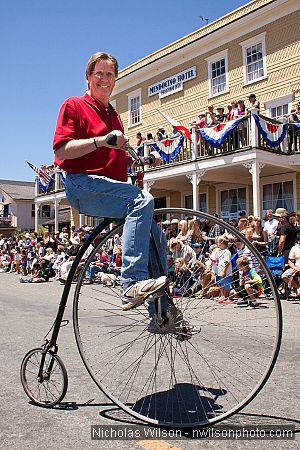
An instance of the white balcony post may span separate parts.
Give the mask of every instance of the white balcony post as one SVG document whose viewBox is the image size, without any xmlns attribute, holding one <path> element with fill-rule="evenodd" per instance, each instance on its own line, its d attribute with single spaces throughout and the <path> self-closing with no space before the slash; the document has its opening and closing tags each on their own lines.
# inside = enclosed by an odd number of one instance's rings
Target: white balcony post
<svg viewBox="0 0 300 450">
<path fill-rule="evenodd" d="M 55 169 L 54 182 L 54 190 L 56 193 L 59 189 L 59 176 L 60 178 L 59 172 L 58 174 L 59 169 Z"/>
<path fill-rule="evenodd" d="M 288 134 L 288 129 L 285 137 L 280 145 L 283 153 L 288 153 L 289 149 Z M 283 122 L 284 124 L 288 124 L 288 117 L 283 117 Z"/>
<path fill-rule="evenodd" d="M 193 210 L 199 211 L 199 206 L 200 200 L 199 202 L 200 197 L 199 192 L 199 185 L 201 180 L 204 175 L 206 170 L 204 168 L 203 170 L 197 171 L 191 174 L 186 175 L 186 176 L 190 181 L 192 183 L 193 201 Z"/>
<path fill-rule="evenodd" d="M 146 190 L 144 191 L 150 192 L 151 188 L 155 182 L 156 181 L 151 180 L 147 181 L 144 180 L 144 185 L 143 190 Z"/>
<path fill-rule="evenodd" d="M 144 155 L 145 157 L 149 156 L 149 147 L 147 143 L 144 143 L 143 145 L 144 151 Z"/>
<path fill-rule="evenodd" d="M 254 114 L 258 115 L 259 111 L 257 108 L 252 108 L 254 109 L 251 109 L 250 128 L 250 144 L 252 147 L 253 148 L 258 148 L 259 144 L 259 135 L 257 126 L 255 121 L 253 115 Z"/>
<path fill-rule="evenodd" d="M 85 223 L 85 214 L 81 214 L 80 212 L 79 217 L 79 227 L 82 228 Z"/>
<path fill-rule="evenodd" d="M 260 173 L 265 164 L 259 162 L 255 160 L 248 163 L 244 163 L 243 165 L 247 168 L 252 176 L 253 198 L 253 215 L 257 216 L 261 216 L 261 201 L 260 180 Z"/>
<path fill-rule="evenodd" d="M 39 177 L 35 176 L 35 197 L 37 197 L 38 193 L 38 178 Z"/>
<path fill-rule="evenodd" d="M 55 233 L 58 233 L 59 229 L 59 222 L 58 218 L 59 206 L 60 201 L 59 200 L 55 198 L 54 201 L 54 227 Z"/>
<path fill-rule="evenodd" d="M 197 141 L 197 135 L 196 128 L 194 127 L 192 127 L 192 160 L 196 160 L 198 156 Z"/>
<path fill-rule="evenodd" d="M 40 205 L 39 203 L 35 203 L 35 232 L 38 232 L 39 222 L 39 215 Z"/>
</svg>

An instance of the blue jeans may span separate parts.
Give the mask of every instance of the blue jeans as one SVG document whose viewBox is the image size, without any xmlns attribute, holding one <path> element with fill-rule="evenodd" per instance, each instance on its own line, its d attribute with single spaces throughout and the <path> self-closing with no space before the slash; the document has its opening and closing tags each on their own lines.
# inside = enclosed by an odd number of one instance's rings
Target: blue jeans
<svg viewBox="0 0 300 450">
<path fill-rule="evenodd" d="M 121 269 L 122 280 L 125 288 L 132 282 L 148 279 L 149 243 L 150 230 L 152 225 L 152 231 L 155 237 L 158 253 L 163 265 L 163 272 L 167 276 L 166 245 L 165 235 L 153 221 L 154 201 L 152 195 L 131 184 L 110 179 L 106 177 L 102 176 L 87 174 L 67 174 L 65 186 L 67 197 L 72 207 L 85 214 L 93 216 L 116 219 L 125 219 L 122 243 L 122 271 Z M 155 278 L 160 276 L 159 270 L 155 262 L 153 274 Z M 151 248 L 150 260 L 153 261 L 155 257 Z"/>
<path fill-rule="evenodd" d="M 103 269 L 99 266 L 90 264 L 87 269 L 86 272 L 86 277 L 93 280 L 94 278 L 95 280 L 95 274 L 99 272 L 103 272 Z"/>
</svg>

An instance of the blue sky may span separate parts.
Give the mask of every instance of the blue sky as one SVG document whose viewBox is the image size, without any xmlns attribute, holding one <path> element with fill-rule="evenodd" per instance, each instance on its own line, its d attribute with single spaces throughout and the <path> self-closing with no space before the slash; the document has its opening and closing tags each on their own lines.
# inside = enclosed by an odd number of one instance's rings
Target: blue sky
<svg viewBox="0 0 300 450">
<path fill-rule="evenodd" d="M 2 87 L 0 112 L 1 134 L 0 146 L 1 150 L 0 179 L 8 179 L 34 181 L 34 173 L 25 162 L 25 160 L 39 166 L 43 163 L 50 164 L 53 158 L 52 141 L 58 111 L 64 99 L 73 95 L 83 95 L 86 86 L 84 76 L 87 60 L 95 51 L 104 51 L 113 54 L 118 60 L 121 69 L 168 44 L 200 28 L 206 23 L 199 16 L 206 18 L 211 22 L 248 2 L 248 0 L 219 0 L 212 2 L 205 0 L 153 0 L 149 1 L 125 0 L 106 1 L 100 0 L 90 0 L 86 2 L 79 0 L 16 0 L 9 2 L 2 0 L 0 4 L 0 42 L 1 60 L 0 83 Z"/>
</svg>

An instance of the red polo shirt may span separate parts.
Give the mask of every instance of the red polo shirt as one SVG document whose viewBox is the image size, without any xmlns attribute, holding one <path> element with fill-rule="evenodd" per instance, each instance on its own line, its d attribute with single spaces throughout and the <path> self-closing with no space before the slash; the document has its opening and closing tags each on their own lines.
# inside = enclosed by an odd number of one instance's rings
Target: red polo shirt
<svg viewBox="0 0 300 450">
<path fill-rule="evenodd" d="M 106 108 L 86 93 L 83 97 L 71 97 L 64 102 L 59 112 L 53 143 L 54 152 L 69 141 L 77 139 L 85 139 L 105 135 L 114 130 L 119 130 L 125 132 L 119 115 L 110 104 Z M 127 181 L 127 175 L 126 152 L 122 150 L 113 149 L 106 147 L 100 147 L 89 154 L 73 159 L 60 160 L 55 156 L 54 161 L 57 165 L 68 173 L 88 173 L 102 175 L 120 181 Z"/>
</svg>

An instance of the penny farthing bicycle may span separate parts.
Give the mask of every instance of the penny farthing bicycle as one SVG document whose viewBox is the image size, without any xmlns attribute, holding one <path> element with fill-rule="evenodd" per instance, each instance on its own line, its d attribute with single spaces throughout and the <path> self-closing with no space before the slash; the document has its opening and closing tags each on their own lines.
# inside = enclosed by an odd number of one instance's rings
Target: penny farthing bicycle
<svg viewBox="0 0 300 450">
<path fill-rule="evenodd" d="M 230 417 L 251 402 L 268 380 L 277 359 L 282 335 L 282 315 L 278 291 L 272 275 L 260 253 L 237 231 L 223 221 L 202 212 L 178 208 L 155 210 L 154 218 L 208 220 L 225 228 L 227 233 L 239 239 L 257 261 L 265 290 L 258 300 L 259 306 L 252 308 L 247 305 L 218 303 L 202 286 L 203 280 L 199 264 L 190 264 L 188 275 L 175 296 L 170 286 L 178 284 L 176 271 L 163 296 L 168 298 L 168 309 L 162 310 L 162 295 L 154 296 L 138 308 L 125 312 L 121 311 L 120 286 L 106 286 L 100 283 L 85 284 L 86 271 L 95 259 L 101 248 L 109 245 L 116 235 L 122 236 L 123 224 L 115 225 L 112 220 L 106 219 L 96 228 L 80 250 L 71 268 L 62 296 L 50 339 L 46 339 L 40 348 L 36 348 L 26 353 L 21 366 L 21 379 L 25 392 L 35 404 L 45 407 L 52 407 L 61 402 L 66 394 L 68 381 L 66 368 L 58 354 L 57 341 L 69 295 L 72 283 L 76 273 L 76 285 L 73 300 L 73 324 L 76 341 L 81 358 L 88 372 L 98 387 L 113 402 L 132 416 L 152 425 L 170 427 L 191 427 L 212 425 Z M 145 238 L 151 240 L 158 266 L 164 275 L 162 256 L 156 249 L 154 235 Z M 186 323 L 201 327 L 201 332 L 194 334 L 187 332 Z M 233 268 L 233 281 L 238 284 L 238 270 Z M 92 244 L 93 250 L 87 258 L 83 258 L 86 251 Z M 204 247 L 198 254 L 199 259 L 208 249 Z M 152 263 L 149 266 L 150 277 Z"/>
</svg>

